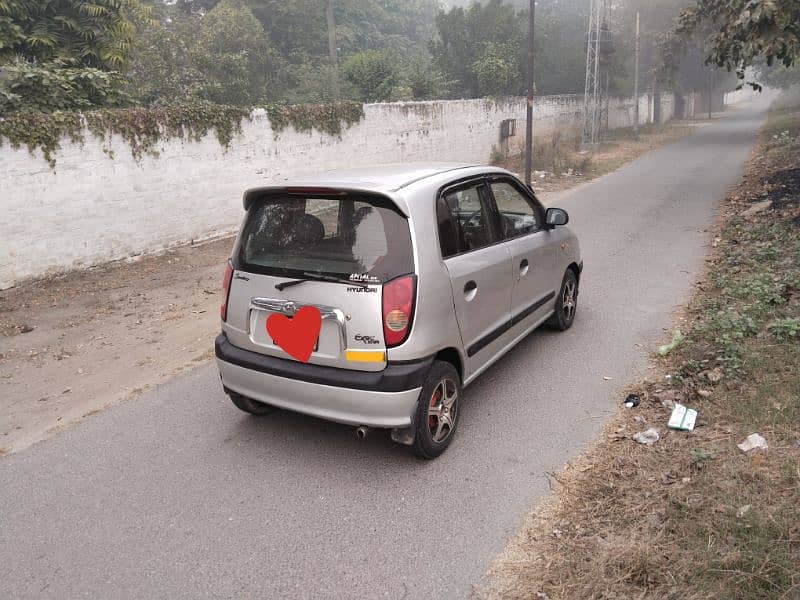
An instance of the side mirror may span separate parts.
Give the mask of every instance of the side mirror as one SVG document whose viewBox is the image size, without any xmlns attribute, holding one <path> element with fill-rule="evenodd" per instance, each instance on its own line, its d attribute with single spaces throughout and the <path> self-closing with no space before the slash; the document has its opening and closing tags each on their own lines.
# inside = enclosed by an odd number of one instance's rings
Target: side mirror
<svg viewBox="0 0 800 600">
<path fill-rule="evenodd" d="M 568 224 L 569 218 L 568 213 L 564 210 L 559 208 L 548 208 L 546 211 L 546 225 L 550 227 L 561 226 Z"/>
</svg>

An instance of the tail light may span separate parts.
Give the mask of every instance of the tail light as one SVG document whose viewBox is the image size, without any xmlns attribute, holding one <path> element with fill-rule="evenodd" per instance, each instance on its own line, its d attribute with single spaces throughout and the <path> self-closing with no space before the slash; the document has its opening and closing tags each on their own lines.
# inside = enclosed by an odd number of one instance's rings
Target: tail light
<svg viewBox="0 0 800 600">
<path fill-rule="evenodd" d="M 221 321 L 225 322 L 227 318 L 227 313 L 228 299 L 233 273 L 232 263 L 228 261 L 225 271 L 223 281 L 223 301 L 220 308 Z"/>
<path fill-rule="evenodd" d="M 396 346 L 405 341 L 411 328 L 414 314 L 414 308 L 416 277 L 412 275 L 405 275 L 383 284 L 383 294 L 382 305 L 384 337 L 387 347 Z"/>
</svg>

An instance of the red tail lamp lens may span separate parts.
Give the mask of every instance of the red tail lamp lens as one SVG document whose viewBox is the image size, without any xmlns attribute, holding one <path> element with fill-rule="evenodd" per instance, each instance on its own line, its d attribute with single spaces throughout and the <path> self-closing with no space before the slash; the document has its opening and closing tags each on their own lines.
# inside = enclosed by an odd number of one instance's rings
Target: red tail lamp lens
<svg viewBox="0 0 800 600">
<path fill-rule="evenodd" d="M 395 346 L 401 344 L 407 337 L 413 321 L 416 278 L 412 275 L 406 275 L 383 284 L 383 305 L 382 303 L 384 337 L 387 346 Z"/>
</svg>

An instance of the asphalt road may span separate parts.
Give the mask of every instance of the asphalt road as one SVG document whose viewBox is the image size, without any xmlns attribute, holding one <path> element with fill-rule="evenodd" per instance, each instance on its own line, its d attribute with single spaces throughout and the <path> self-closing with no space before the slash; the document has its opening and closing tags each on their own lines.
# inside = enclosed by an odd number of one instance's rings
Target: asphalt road
<svg viewBox="0 0 800 600">
<path fill-rule="evenodd" d="M 647 369 L 647 353 L 668 336 L 674 309 L 685 301 L 702 268 L 708 227 L 726 190 L 737 182 L 764 113 L 740 109 L 674 144 L 652 152 L 612 174 L 562 195 L 556 203 L 570 211 L 572 228 L 580 235 L 585 265 L 577 319 L 570 332 L 535 332 L 465 391 L 459 434 L 446 454 L 434 462 L 418 461 L 377 431 L 362 443 L 354 438 L 353 429 L 285 412 L 261 419 L 241 414 L 223 396 L 213 364 L 204 365 L 126 404 L 119 405 L 47 441 L 0 460 L 0 598 L 464 598 L 534 502 L 549 492 L 545 472 L 558 469 L 595 435 L 620 398 L 618 388 Z"/>
</svg>

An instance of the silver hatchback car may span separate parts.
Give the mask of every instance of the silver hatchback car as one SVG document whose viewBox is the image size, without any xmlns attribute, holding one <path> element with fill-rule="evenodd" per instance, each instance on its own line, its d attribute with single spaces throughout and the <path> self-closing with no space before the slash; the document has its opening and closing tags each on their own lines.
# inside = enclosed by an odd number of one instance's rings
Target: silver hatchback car
<svg viewBox="0 0 800 600">
<path fill-rule="evenodd" d="M 391 429 L 392 440 L 412 447 L 422 458 L 435 458 L 447 448 L 457 430 L 462 389 L 533 330 L 545 322 L 562 331 L 573 325 L 582 263 L 577 238 L 566 228 L 567 212 L 556 208 L 544 209 L 531 190 L 506 170 L 486 166 L 426 163 L 394 165 L 331 172 L 277 186 L 249 189 L 244 195 L 245 217 L 225 273 L 221 332 L 214 347 L 224 390 L 238 408 L 258 416 L 283 408 L 358 427 L 360 437 L 371 427 Z M 319 315 L 306 356 L 289 355 L 287 341 L 278 341 L 268 322 L 277 314 L 287 324 L 306 307 L 314 307 Z"/>
</svg>

